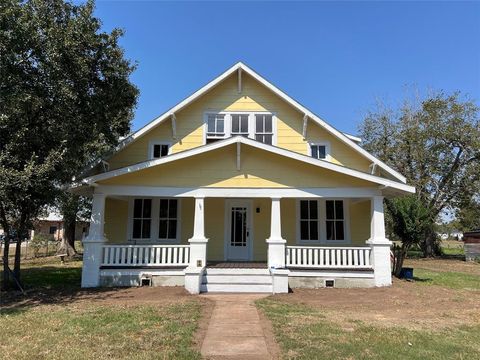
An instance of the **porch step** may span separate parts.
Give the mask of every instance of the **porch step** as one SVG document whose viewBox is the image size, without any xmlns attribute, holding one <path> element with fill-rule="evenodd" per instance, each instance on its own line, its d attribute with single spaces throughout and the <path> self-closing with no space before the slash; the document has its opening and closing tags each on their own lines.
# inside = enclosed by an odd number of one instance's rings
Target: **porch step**
<svg viewBox="0 0 480 360">
<path fill-rule="evenodd" d="M 202 276 L 201 292 L 247 292 L 270 293 L 273 291 L 272 278 L 268 269 L 255 269 L 233 268 L 217 269 L 219 268 L 207 268 Z"/>
</svg>

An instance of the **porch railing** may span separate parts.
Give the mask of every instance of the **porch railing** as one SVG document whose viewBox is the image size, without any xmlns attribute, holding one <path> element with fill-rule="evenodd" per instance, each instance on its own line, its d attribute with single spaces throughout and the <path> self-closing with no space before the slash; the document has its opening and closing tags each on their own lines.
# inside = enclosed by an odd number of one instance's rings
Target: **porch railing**
<svg viewBox="0 0 480 360">
<path fill-rule="evenodd" d="M 189 245 L 103 245 L 102 266 L 135 267 L 162 266 L 175 267 L 188 266 L 190 252 Z"/>
<path fill-rule="evenodd" d="M 371 249 L 368 247 L 329 247 L 297 246 L 287 246 L 286 255 L 286 266 L 294 268 L 330 269 L 372 269 L 373 267 L 370 259 Z"/>
</svg>

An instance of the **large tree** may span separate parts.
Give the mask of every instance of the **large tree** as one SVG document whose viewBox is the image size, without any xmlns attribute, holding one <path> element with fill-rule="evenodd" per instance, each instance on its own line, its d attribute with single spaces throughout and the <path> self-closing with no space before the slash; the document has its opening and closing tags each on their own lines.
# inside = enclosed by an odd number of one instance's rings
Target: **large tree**
<svg viewBox="0 0 480 360">
<path fill-rule="evenodd" d="M 472 198 L 478 191 L 480 184 L 480 131 L 479 108 L 473 101 L 466 99 L 459 93 L 447 94 L 439 92 L 416 101 L 407 101 L 398 109 L 393 109 L 383 105 L 368 113 L 360 127 L 365 148 L 406 176 L 409 183 L 415 186 L 417 191 L 416 195 L 425 205 L 430 212 L 432 221 L 436 219 L 444 212 L 455 212 L 460 209 L 466 198 Z M 424 238 L 422 245 L 425 257 L 434 255 L 435 237 L 432 233 Z"/>
<path fill-rule="evenodd" d="M 4 287 L 9 285 L 8 243 L 12 234 L 20 238 L 42 208 L 52 202 L 60 189 L 70 182 L 75 174 L 94 158 L 116 144 L 119 137 L 128 133 L 138 91 L 129 79 L 134 67 L 126 58 L 118 42 L 123 32 L 116 28 L 110 33 L 102 32 L 100 20 L 93 16 L 94 8 L 93 0 L 79 6 L 60 0 L 4 0 L 0 6 L 0 125 L 0 223 L 7 235 L 4 257 Z M 13 274 L 20 281 L 20 242 L 17 242 Z"/>
</svg>

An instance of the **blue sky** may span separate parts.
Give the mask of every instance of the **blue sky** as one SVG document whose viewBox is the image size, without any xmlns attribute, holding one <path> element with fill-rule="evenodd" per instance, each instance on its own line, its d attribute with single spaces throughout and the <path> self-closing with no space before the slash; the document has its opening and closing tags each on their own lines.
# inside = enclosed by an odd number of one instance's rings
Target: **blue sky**
<svg viewBox="0 0 480 360">
<path fill-rule="evenodd" d="M 138 129 L 208 82 L 238 61 L 242 61 L 338 129 L 355 134 L 359 123 L 367 110 L 373 108 L 378 97 L 393 105 L 400 103 L 414 86 L 424 92 L 430 89 L 459 90 L 476 100 L 480 100 L 480 2 L 218 2 L 97 1 L 96 15 L 102 20 L 105 31 L 119 26 L 127 31 L 121 42 L 128 58 L 139 63 L 132 79 L 141 92 L 132 130 Z"/>
</svg>

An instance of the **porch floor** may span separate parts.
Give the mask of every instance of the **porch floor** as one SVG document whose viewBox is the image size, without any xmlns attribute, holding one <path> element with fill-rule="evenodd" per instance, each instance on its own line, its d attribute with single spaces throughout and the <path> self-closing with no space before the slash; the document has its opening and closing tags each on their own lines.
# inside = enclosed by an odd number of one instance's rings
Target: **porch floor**
<svg viewBox="0 0 480 360">
<path fill-rule="evenodd" d="M 267 263 L 265 262 L 218 262 L 210 261 L 208 262 L 207 263 L 207 268 L 227 268 L 231 269 L 232 268 L 253 269 L 267 269 Z"/>
</svg>

